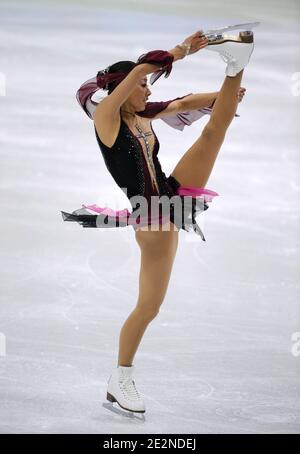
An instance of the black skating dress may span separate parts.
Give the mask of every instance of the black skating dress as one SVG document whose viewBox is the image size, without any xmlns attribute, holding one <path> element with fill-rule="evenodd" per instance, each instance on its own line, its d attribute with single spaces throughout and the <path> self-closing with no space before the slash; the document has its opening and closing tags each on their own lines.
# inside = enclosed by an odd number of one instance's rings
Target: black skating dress
<svg viewBox="0 0 300 454">
<path fill-rule="evenodd" d="M 116 141 L 111 148 L 104 145 L 98 135 L 94 124 L 95 134 L 106 166 L 118 186 L 125 192 L 132 206 L 132 213 L 126 207 L 122 210 L 115 210 L 108 207 L 101 207 L 96 204 L 88 205 L 82 204 L 82 207 L 70 213 L 60 211 L 64 221 L 78 222 L 84 227 L 95 227 L 99 228 L 114 227 L 124 227 L 130 225 L 135 229 L 148 225 L 154 225 L 163 224 L 170 221 L 180 229 L 188 231 L 193 231 L 205 241 L 204 235 L 196 221 L 196 215 L 209 208 L 208 204 L 218 193 L 208 189 L 181 185 L 179 181 L 171 175 L 167 177 L 163 171 L 158 158 L 159 142 L 151 126 L 155 141 L 153 153 L 153 161 L 156 185 L 152 185 L 151 177 L 142 146 L 138 139 L 129 128 L 122 118 Z M 93 98 L 100 89 L 108 89 L 108 84 L 112 82 L 118 84 L 127 76 L 129 72 L 112 72 L 109 66 L 95 76 L 87 80 L 81 85 L 76 94 L 77 101 L 91 120 L 98 103 Z M 150 81 L 151 85 L 163 75 L 169 77 L 174 59 L 174 55 L 167 51 L 157 49 L 141 55 L 134 66 L 146 63 L 158 65 L 158 70 L 151 75 Z M 206 114 L 211 114 L 212 110 L 212 106 L 179 113 L 163 117 L 162 120 L 170 126 L 181 131 Z M 167 101 L 155 102 L 147 102 L 144 111 L 136 112 L 139 116 L 153 118 L 158 113 L 164 110 L 171 102 L 193 94 L 193 93 Z"/>
<path fill-rule="evenodd" d="M 196 221 L 196 216 L 209 208 L 207 203 L 220 194 L 206 188 L 202 188 L 182 186 L 178 180 L 171 175 L 167 177 L 162 168 L 158 156 L 160 146 L 159 141 L 150 123 L 155 142 L 153 153 L 153 160 L 159 192 L 152 183 L 146 159 L 141 144 L 122 118 L 121 119 L 119 133 L 112 147 L 107 147 L 101 140 L 94 125 L 95 135 L 106 166 L 116 183 L 128 197 L 132 207 L 131 213 L 127 208 L 120 210 L 115 210 L 108 207 L 101 207 L 95 204 L 85 205 L 71 213 L 61 211 L 64 221 L 74 221 L 85 227 L 106 228 L 132 226 L 135 230 L 143 226 L 154 224 L 163 224 L 169 220 L 179 228 L 188 231 L 193 231 L 205 241 L 204 235 Z M 204 115 L 211 112 L 210 108 L 206 108 L 161 118 L 169 125 L 177 129 L 182 129 Z M 136 113 L 141 116 L 150 118 L 154 117 L 156 113 L 165 109 L 169 103 L 182 97 L 167 101 L 157 102 L 148 102 L 144 111 Z"/>
</svg>

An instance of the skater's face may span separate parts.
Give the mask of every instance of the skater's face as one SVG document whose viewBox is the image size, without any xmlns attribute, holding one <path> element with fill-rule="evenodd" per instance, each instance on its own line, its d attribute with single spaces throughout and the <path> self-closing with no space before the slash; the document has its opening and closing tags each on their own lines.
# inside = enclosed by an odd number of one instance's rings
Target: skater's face
<svg viewBox="0 0 300 454">
<path fill-rule="evenodd" d="M 137 84 L 136 87 L 133 91 L 128 99 L 128 100 L 132 105 L 134 108 L 136 112 L 143 111 L 146 107 L 146 103 L 148 98 L 151 94 L 151 92 L 148 86 L 148 84 L 147 77 L 143 77 Z"/>
</svg>

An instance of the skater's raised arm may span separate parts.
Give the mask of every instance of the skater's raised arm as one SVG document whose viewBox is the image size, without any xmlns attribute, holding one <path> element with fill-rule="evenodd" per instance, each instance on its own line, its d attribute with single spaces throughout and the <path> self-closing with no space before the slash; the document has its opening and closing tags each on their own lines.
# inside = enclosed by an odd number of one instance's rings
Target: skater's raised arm
<svg viewBox="0 0 300 454">
<path fill-rule="evenodd" d="M 141 63 L 131 70 L 124 80 L 121 81 L 111 94 L 110 94 L 99 103 L 95 111 L 94 118 L 95 121 L 102 121 L 104 116 L 110 123 L 118 119 L 120 108 L 126 101 L 142 78 L 149 74 L 161 69 L 161 64 L 159 63 L 154 64 L 150 63 Z M 171 49 L 169 52 L 174 57 L 173 61 L 184 58 L 184 56 L 192 54 L 198 51 L 206 46 L 209 40 L 204 36 L 202 31 L 198 30 L 197 32 L 189 36 L 180 44 Z"/>
<path fill-rule="evenodd" d="M 204 48 L 208 44 L 208 40 L 203 34 L 203 30 L 199 30 L 186 38 L 182 43 L 177 45 L 172 49 L 167 51 L 174 56 L 173 62 L 183 59 L 185 56 L 190 55 Z M 147 63 L 139 64 L 142 72 L 142 77 L 152 73 L 158 69 L 159 69 L 157 65 Z"/>
</svg>

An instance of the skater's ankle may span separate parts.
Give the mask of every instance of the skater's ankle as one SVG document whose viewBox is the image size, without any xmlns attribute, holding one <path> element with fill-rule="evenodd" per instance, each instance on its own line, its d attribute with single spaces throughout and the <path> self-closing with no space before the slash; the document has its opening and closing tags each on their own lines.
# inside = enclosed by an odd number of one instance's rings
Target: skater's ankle
<svg viewBox="0 0 300 454">
<path fill-rule="evenodd" d="M 236 78 L 241 76 L 244 70 L 243 68 L 240 72 L 233 76 L 231 76 L 227 75 L 226 78 L 232 79 L 236 79 Z"/>
</svg>

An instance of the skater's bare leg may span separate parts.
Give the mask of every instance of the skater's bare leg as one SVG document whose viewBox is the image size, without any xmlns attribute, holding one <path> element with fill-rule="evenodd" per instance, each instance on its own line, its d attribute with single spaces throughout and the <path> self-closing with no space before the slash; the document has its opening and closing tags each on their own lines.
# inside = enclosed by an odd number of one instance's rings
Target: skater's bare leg
<svg viewBox="0 0 300 454">
<path fill-rule="evenodd" d="M 179 181 L 182 186 L 192 186 L 205 187 L 212 170 L 219 151 L 224 140 L 226 132 L 236 112 L 239 101 L 237 95 L 241 82 L 244 69 L 234 77 L 226 76 L 220 91 L 214 104 L 210 119 L 204 128 L 201 135 L 182 157 L 171 174 Z"/>
<path fill-rule="evenodd" d="M 137 305 L 125 322 L 120 332 L 118 365 L 125 366 L 132 366 L 133 359 L 145 331 L 149 323 L 155 318 L 164 299 L 167 289 L 178 245 L 178 231 L 174 230 L 167 231 L 145 231 L 139 230 L 135 232 L 136 239 L 141 251 L 141 263 L 139 281 L 139 295 Z"/>
</svg>

